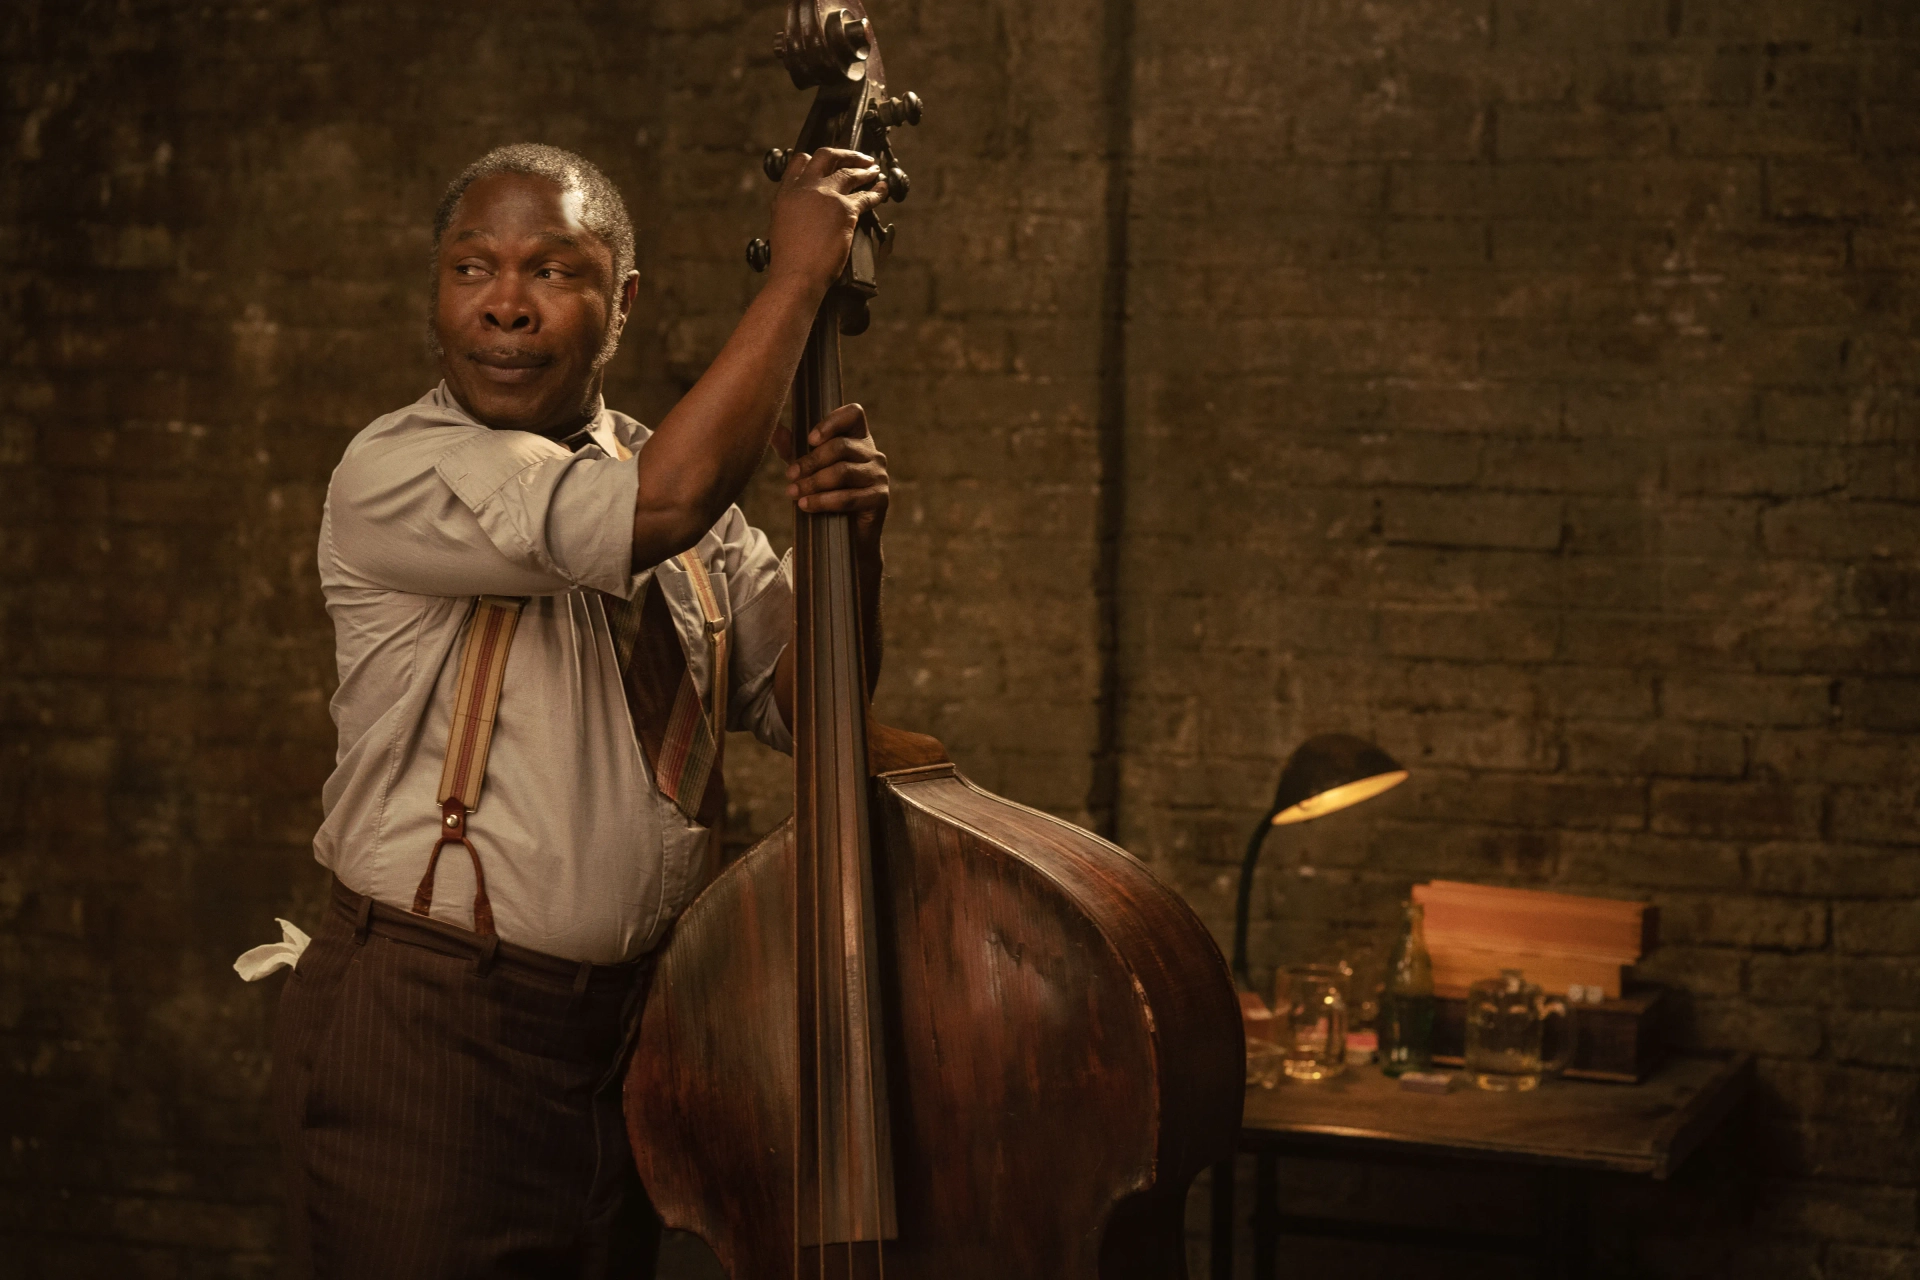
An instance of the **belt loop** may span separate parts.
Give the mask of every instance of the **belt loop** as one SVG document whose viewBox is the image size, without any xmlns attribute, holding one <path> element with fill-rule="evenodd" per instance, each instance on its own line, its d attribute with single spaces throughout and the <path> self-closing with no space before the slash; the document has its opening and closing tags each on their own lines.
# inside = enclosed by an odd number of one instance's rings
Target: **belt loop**
<svg viewBox="0 0 1920 1280">
<path fill-rule="evenodd" d="M 355 925 L 353 939 L 356 946 L 364 944 L 369 934 L 373 899 L 370 895 L 360 895 L 355 914 Z"/>
<path fill-rule="evenodd" d="M 489 933 L 482 936 L 479 950 L 476 956 L 474 970 L 477 977 L 486 977 L 491 970 L 497 955 L 499 940 L 497 934 Z"/>
<path fill-rule="evenodd" d="M 581 1003 L 588 989 L 595 965 L 589 961 L 583 961 L 579 966 L 572 987 L 572 995 L 569 1006 L 577 1008 Z"/>
</svg>

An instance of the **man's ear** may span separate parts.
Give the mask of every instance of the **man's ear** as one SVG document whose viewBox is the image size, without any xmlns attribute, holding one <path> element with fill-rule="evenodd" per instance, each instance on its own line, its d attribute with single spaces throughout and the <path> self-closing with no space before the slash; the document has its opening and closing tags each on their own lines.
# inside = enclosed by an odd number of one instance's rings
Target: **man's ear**
<svg viewBox="0 0 1920 1280">
<path fill-rule="evenodd" d="M 632 270 L 627 275 L 622 284 L 618 306 L 619 314 L 623 322 L 628 317 L 637 298 L 638 287 L 640 276 L 638 270 Z"/>
</svg>

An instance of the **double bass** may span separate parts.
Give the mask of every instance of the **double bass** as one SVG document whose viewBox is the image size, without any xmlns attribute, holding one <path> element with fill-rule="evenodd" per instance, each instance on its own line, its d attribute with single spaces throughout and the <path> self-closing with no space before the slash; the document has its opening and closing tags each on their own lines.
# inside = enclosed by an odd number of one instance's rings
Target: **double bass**
<svg viewBox="0 0 1920 1280">
<path fill-rule="evenodd" d="M 664 1222 L 702 1236 L 733 1280 L 891 1276 L 906 1280 L 1120 1280 L 1185 1276 L 1184 1201 L 1194 1174 L 1231 1154 L 1243 1096 L 1243 1048 L 1237 1000 L 1224 958 L 1191 908 L 1133 857 L 1099 836 L 971 785 L 935 740 L 871 720 L 850 516 L 796 513 L 795 815 L 722 871 L 681 916 L 660 951 L 624 1087 L 628 1130 L 640 1174 Z M 795 148 L 846 147 L 877 156 L 895 200 L 908 191 L 888 131 L 919 120 L 916 96 L 889 97 L 877 38 L 860 0 L 792 0 L 776 50 L 797 87 L 817 90 Z M 848 264 L 819 309 L 792 392 L 795 439 L 842 402 L 840 336 L 862 332 L 891 234 L 869 211 L 856 229 Z M 787 157 L 776 148 L 765 167 L 776 178 Z M 756 240 L 748 259 L 764 267 L 768 249 Z"/>
</svg>

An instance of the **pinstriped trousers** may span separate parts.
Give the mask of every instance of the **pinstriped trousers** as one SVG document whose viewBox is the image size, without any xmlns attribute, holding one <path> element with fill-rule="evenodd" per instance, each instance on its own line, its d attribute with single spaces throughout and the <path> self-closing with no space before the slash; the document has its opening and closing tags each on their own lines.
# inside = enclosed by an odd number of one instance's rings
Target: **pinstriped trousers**
<svg viewBox="0 0 1920 1280">
<path fill-rule="evenodd" d="M 630 1014 L 646 976 L 638 967 L 600 971 L 577 985 L 491 958 L 446 926 L 404 926 L 405 940 L 336 902 L 284 988 L 275 1035 L 274 1104 L 283 1153 L 289 1210 L 291 1274 L 316 1280 L 648 1280 L 661 1231 L 634 1171 L 621 1112 L 618 1062 Z"/>
</svg>

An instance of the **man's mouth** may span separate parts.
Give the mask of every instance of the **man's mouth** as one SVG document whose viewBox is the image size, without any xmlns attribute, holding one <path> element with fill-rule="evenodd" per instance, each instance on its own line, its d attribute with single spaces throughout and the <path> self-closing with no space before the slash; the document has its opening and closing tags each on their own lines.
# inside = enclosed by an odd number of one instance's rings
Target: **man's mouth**
<svg viewBox="0 0 1920 1280">
<path fill-rule="evenodd" d="M 479 367 L 484 377 L 491 381 L 510 384 L 527 382 L 538 376 L 539 372 L 552 363 L 552 356 L 538 353 L 508 349 L 470 350 L 467 359 Z"/>
</svg>

